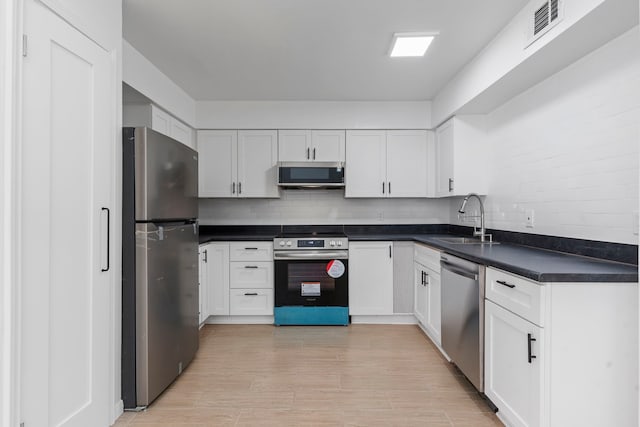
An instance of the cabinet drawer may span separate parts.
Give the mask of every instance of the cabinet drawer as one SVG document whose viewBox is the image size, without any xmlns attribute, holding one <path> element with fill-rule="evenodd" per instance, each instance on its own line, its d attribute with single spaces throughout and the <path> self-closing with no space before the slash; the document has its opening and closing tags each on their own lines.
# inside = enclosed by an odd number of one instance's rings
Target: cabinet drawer
<svg viewBox="0 0 640 427">
<path fill-rule="evenodd" d="M 230 315 L 273 315 L 274 301 L 274 296 L 273 289 L 232 289 L 230 292 Z"/>
<path fill-rule="evenodd" d="M 232 242 L 230 245 L 230 261 L 273 261 L 273 246 L 272 242 Z"/>
<path fill-rule="evenodd" d="M 273 261 L 266 262 L 262 261 L 256 262 L 230 262 L 230 288 L 262 288 L 273 289 L 273 279 L 274 281 Z"/>
<path fill-rule="evenodd" d="M 485 297 L 490 300 L 512 312 L 537 325 L 543 326 L 544 312 L 544 286 L 535 282 L 498 270 L 491 268 L 486 268 L 486 284 Z"/>
<path fill-rule="evenodd" d="M 440 251 L 436 250 L 424 245 L 415 243 L 414 248 L 414 261 L 419 263 L 439 273 L 440 271 Z"/>
</svg>

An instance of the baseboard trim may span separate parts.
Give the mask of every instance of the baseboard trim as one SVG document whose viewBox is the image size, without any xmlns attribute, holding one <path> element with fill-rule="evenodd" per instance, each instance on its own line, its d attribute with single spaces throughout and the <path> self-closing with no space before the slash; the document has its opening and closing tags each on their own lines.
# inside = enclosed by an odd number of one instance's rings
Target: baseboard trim
<svg viewBox="0 0 640 427">
<path fill-rule="evenodd" d="M 391 315 L 351 315 L 351 323 L 354 324 L 417 324 L 416 317 L 412 314 L 395 314 Z"/>
<path fill-rule="evenodd" d="M 207 324 L 274 324 L 274 319 L 273 315 L 266 315 L 264 316 L 211 316 L 204 322 Z"/>
<path fill-rule="evenodd" d="M 118 400 L 115 404 L 113 408 L 113 412 L 111 421 L 110 425 L 114 425 L 117 420 L 124 412 L 124 405 L 123 400 Z"/>
</svg>

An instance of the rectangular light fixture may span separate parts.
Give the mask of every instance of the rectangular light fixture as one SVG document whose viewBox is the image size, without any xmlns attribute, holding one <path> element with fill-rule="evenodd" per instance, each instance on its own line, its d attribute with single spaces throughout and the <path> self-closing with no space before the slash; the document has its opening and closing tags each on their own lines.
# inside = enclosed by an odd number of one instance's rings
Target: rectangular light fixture
<svg viewBox="0 0 640 427">
<path fill-rule="evenodd" d="M 389 54 L 392 57 L 416 57 L 423 56 L 434 38 L 438 33 L 431 32 L 427 33 L 414 32 L 412 33 L 394 33 L 392 44 Z"/>
</svg>

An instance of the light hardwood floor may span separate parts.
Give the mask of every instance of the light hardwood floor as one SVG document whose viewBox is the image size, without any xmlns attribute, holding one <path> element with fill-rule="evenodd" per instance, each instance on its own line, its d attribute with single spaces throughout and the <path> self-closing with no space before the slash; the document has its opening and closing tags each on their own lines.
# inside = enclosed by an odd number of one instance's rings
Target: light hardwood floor
<svg viewBox="0 0 640 427">
<path fill-rule="evenodd" d="M 200 348 L 194 361 L 169 389 L 143 413 L 127 412 L 118 419 L 116 426 L 156 425 L 161 426 L 443 426 L 502 426 L 500 422 L 466 379 L 448 363 L 416 325 L 351 325 L 347 327 L 246 325 L 206 325 L 201 331 Z"/>
</svg>

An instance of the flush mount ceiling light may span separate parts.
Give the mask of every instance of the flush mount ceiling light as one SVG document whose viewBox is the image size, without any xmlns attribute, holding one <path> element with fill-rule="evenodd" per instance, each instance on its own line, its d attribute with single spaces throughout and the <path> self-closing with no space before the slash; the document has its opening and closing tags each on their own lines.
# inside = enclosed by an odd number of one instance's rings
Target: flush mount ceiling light
<svg viewBox="0 0 640 427">
<path fill-rule="evenodd" d="M 431 32 L 427 33 L 423 32 L 415 32 L 411 33 L 394 33 L 391 48 L 389 54 L 392 57 L 414 57 L 423 56 L 434 38 L 438 33 Z"/>
</svg>

